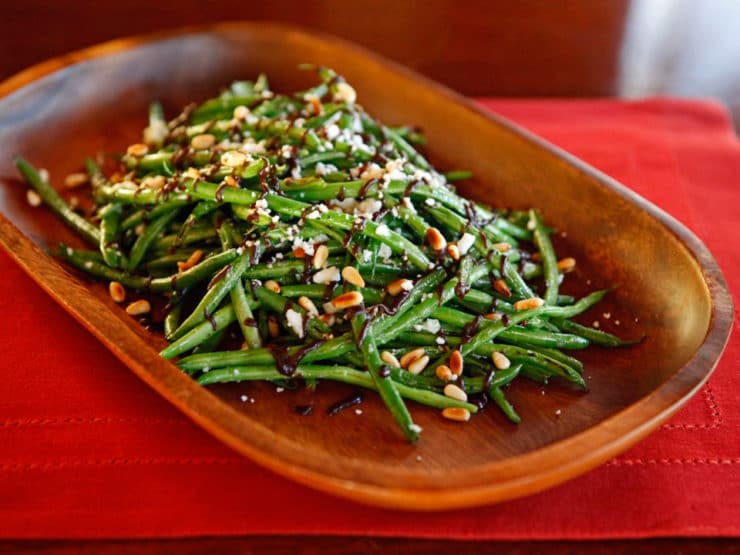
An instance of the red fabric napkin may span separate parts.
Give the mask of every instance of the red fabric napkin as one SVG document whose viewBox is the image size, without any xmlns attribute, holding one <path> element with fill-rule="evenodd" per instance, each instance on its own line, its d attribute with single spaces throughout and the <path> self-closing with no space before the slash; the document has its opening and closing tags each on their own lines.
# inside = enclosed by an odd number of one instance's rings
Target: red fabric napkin
<svg viewBox="0 0 740 555">
<path fill-rule="evenodd" d="M 489 507 L 435 514 L 410 514 L 365 507 L 309 490 L 279 477 L 234 454 L 189 421 L 134 376 L 32 282 L 0 250 L 0 326 L 2 342 L 0 404 L 0 537 L 123 537 L 243 534 L 344 534 L 460 538 L 616 538 L 673 535 L 740 535 L 740 406 L 740 338 L 736 330 L 721 363 L 709 383 L 674 420 L 626 454 L 573 481 L 532 497 Z M 484 105 L 539 133 L 631 187 L 684 222 L 702 238 L 715 255 L 734 291 L 740 290 L 740 263 L 734 235 L 740 230 L 740 148 L 725 109 L 716 103 L 659 99 L 640 102 L 602 101 L 482 101 Z"/>
</svg>

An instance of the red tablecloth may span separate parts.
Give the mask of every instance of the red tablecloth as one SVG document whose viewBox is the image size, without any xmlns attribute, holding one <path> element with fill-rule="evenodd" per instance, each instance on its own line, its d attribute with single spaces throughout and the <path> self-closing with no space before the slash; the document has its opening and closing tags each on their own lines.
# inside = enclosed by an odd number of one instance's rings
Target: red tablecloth
<svg viewBox="0 0 740 555">
<path fill-rule="evenodd" d="M 629 452 L 586 475 L 541 494 L 495 506 L 438 514 L 407 514 L 364 507 L 315 492 L 285 480 L 237 456 L 190 422 L 143 384 L 24 275 L 4 253 L 0 252 L 2 334 L 0 406 L 0 537 L 122 537 L 267 533 L 352 534 L 461 538 L 614 538 L 668 535 L 740 535 L 740 377 L 740 340 L 737 331 L 711 381 L 673 421 Z M 658 99 L 641 102 L 599 101 L 484 101 L 485 105 L 537 132 L 638 191 L 692 228 L 712 250 L 734 291 L 740 291 L 740 258 L 734 233 L 740 229 L 740 148 L 725 109 L 714 103 Z"/>
</svg>

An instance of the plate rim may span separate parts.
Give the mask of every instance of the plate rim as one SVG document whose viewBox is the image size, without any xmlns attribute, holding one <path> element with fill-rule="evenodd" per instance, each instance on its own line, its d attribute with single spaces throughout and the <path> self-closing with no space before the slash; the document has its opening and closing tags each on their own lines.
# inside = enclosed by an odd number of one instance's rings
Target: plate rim
<svg viewBox="0 0 740 555">
<path fill-rule="evenodd" d="M 541 463 L 552 453 L 597 438 L 586 455 L 570 458 L 564 464 L 539 466 L 539 471 L 489 484 L 484 480 L 476 484 L 458 488 L 402 488 L 344 479 L 289 462 L 275 453 L 264 455 L 257 442 L 248 445 L 228 424 L 238 422 L 239 413 L 179 371 L 171 372 L 176 366 L 160 358 L 150 346 L 145 349 L 145 359 L 157 359 L 155 366 L 174 375 L 159 376 L 138 366 L 142 363 L 117 347 L 110 336 L 90 324 L 90 318 L 78 312 L 74 298 L 66 300 L 41 277 L 45 272 L 70 282 L 70 291 L 81 285 L 57 261 L 47 255 L 0 213 L 0 241 L 11 256 L 58 303 L 96 337 L 139 377 L 208 432 L 243 455 L 279 474 L 313 488 L 368 504 L 396 509 L 443 510 L 493 503 L 537 492 L 586 472 L 628 448 L 665 421 L 688 401 L 708 379 L 716 366 L 729 339 L 734 317 L 733 304 L 724 276 L 710 251 L 696 235 L 680 222 L 627 187 L 546 140 L 498 115 L 485 110 L 458 93 L 364 48 L 333 36 L 281 23 L 230 22 L 191 26 L 112 40 L 43 61 L 19 72 L 0 83 L 0 100 L 46 76 L 87 61 L 187 35 L 242 32 L 271 34 L 278 33 L 296 34 L 301 40 L 319 41 L 344 49 L 422 84 L 493 124 L 503 127 L 590 177 L 645 212 L 666 228 L 691 255 L 701 272 L 711 304 L 711 317 L 706 336 L 692 358 L 663 383 L 629 406 L 581 432 L 540 448 L 480 466 L 475 475 L 488 476 L 505 462 L 515 461 L 525 466 L 533 459 Z M 12 242 L 32 253 L 31 261 L 20 259 L 21 249 L 9 248 Z M 145 341 L 126 328 L 127 332 L 146 345 Z M 91 299 L 105 307 L 99 299 Z M 191 399 L 192 392 L 200 393 Z"/>
</svg>

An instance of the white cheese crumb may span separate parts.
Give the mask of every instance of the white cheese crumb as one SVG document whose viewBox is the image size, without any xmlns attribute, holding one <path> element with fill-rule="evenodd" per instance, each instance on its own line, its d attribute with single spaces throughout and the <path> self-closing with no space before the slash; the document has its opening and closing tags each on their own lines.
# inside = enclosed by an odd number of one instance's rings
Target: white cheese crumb
<svg viewBox="0 0 740 555">
<path fill-rule="evenodd" d="M 413 289 L 414 285 L 412 281 L 407 279 L 408 280 L 404 280 L 401 284 L 401 288 L 405 291 L 409 291 Z M 439 323 L 438 320 L 437 323 Z"/>
<path fill-rule="evenodd" d="M 441 336 L 438 336 L 435 340 L 436 344 L 439 345 L 444 345 L 446 342 L 445 338 Z"/>
<path fill-rule="evenodd" d="M 302 316 L 296 311 L 291 308 L 287 310 L 285 315 L 288 326 L 294 331 L 299 338 L 303 338 L 304 335 L 303 322 Z"/>
<path fill-rule="evenodd" d="M 386 260 L 390 259 L 393 253 L 391 248 L 387 245 L 383 243 L 379 246 L 378 255 L 381 259 Z M 369 254 L 368 258 L 371 258 L 373 252 L 369 251 L 364 251 Z"/>
<path fill-rule="evenodd" d="M 355 409 L 355 414 L 360 415 L 364 412 L 360 409 Z"/>
<path fill-rule="evenodd" d="M 390 230 L 386 224 L 381 224 L 377 226 L 376 230 L 376 234 L 379 236 L 384 237 L 388 237 L 390 234 Z"/>
<path fill-rule="evenodd" d="M 332 282 L 336 282 L 340 281 L 340 272 L 336 266 L 333 266 L 320 270 L 313 275 L 312 279 L 314 283 L 319 284 L 326 284 Z"/>
<path fill-rule="evenodd" d="M 436 201 L 432 198 L 426 198 L 424 202 L 425 202 L 425 204 L 431 207 L 435 206 L 436 205 Z"/>
<path fill-rule="evenodd" d="M 286 389 L 283 387 L 276 387 L 276 391 L 277 393 L 281 393 Z"/>
<path fill-rule="evenodd" d="M 560 416 L 562 413 L 561 409 L 557 409 L 555 412 L 556 416 Z"/>
<path fill-rule="evenodd" d="M 475 242 L 475 238 L 472 234 L 465 232 L 462 236 L 458 242 L 458 248 L 461 255 L 466 255 Z"/>
<path fill-rule="evenodd" d="M 413 423 L 409 425 L 409 430 L 416 433 L 421 433 L 422 431 L 422 427 L 414 423 Z"/>
<path fill-rule="evenodd" d="M 332 124 L 327 127 L 326 128 L 326 137 L 329 141 L 333 141 L 335 139 L 340 135 L 341 131 L 339 127 L 336 124 Z"/>
</svg>

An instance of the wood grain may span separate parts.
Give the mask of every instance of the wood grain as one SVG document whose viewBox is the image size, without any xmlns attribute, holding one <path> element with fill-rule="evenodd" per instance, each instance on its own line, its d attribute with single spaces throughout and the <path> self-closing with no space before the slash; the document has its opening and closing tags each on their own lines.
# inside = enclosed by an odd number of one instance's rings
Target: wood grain
<svg viewBox="0 0 740 555">
<path fill-rule="evenodd" d="M 50 61 L 0 84 L 0 140 L 16 148 L 0 151 L 0 208 L 11 221 L 0 218 L 0 242 L 41 285 L 138 375 L 216 437 L 274 471 L 315 488 L 376 505 L 429 510 L 487 503 L 532 493 L 586 471 L 632 445 L 674 413 L 707 379 L 724 347 L 732 322 L 732 306 L 724 280 L 709 252 L 686 228 L 630 191 L 559 150 L 504 121 L 491 116 L 446 89 L 345 43 L 274 25 L 233 24 L 149 39 L 119 41 Z M 233 79 L 266 71 L 279 91 L 303 85 L 307 76 L 295 72 L 295 66 L 306 59 L 335 67 L 355 84 L 365 107 L 390 123 L 421 122 L 429 139 L 429 154 L 440 166 L 471 168 L 478 177 L 463 189 L 471 196 L 501 206 L 536 206 L 568 237 L 560 239 L 560 252 L 578 257 L 582 281 L 569 292 L 584 292 L 583 277 L 592 280 L 588 288 L 621 286 L 598 311 L 609 311 L 624 324 L 617 330 L 628 337 L 645 333 L 648 339 L 638 346 L 614 351 L 589 350 L 583 354 L 591 389 L 586 395 L 563 387 L 549 387 L 546 396 L 532 383 L 515 384 L 510 394 L 525 421 L 516 428 L 489 411 L 464 426 L 441 420 L 436 411 L 413 407 L 416 420 L 426 429 L 423 441 L 415 448 L 401 440 L 377 398 L 366 401 L 361 419 L 351 411 L 329 418 L 323 409 L 348 393 L 338 385 L 323 384 L 316 393 L 304 390 L 278 395 L 264 383 L 202 389 L 155 353 L 163 339 L 151 336 L 110 301 L 103 285 L 92 285 L 72 276 L 42 252 L 62 240 L 71 241 L 70 233 L 50 214 L 26 206 L 23 189 L 13 179 L 12 157 L 19 152 L 60 179 L 92 151 L 115 151 L 135 140 L 145 118 L 147 101 L 159 97 L 169 109 L 210 94 Z M 314 417 L 297 416 L 292 405 L 315 403 Z M 248 407 L 238 401 L 243 392 L 259 401 Z"/>
</svg>

